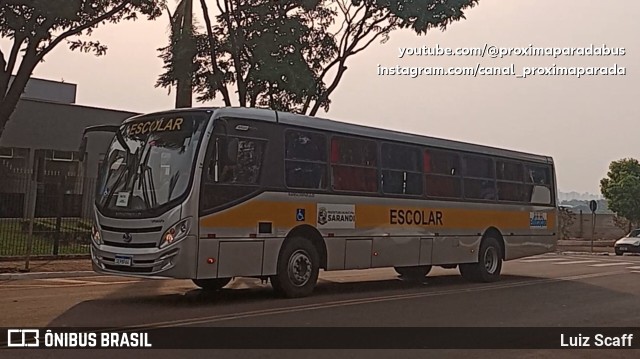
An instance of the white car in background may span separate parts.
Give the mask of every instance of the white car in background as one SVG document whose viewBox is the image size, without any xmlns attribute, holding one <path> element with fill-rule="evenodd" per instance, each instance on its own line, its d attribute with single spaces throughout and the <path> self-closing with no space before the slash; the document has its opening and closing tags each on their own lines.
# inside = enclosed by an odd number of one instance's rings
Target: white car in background
<svg viewBox="0 0 640 359">
<path fill-rule="evenodd" d="M 616 241 L 614 246 L 615 254 L 618 255 L 622 255 L 625 253 L 640 253 L 640 229 L 633 229 L 629 234 L 622 238 Z"/>
</svg>

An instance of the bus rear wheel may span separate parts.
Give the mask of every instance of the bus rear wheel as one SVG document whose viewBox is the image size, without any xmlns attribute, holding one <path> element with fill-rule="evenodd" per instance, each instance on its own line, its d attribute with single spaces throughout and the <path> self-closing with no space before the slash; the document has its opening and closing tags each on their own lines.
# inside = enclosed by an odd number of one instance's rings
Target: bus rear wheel
<svg viewBox="0 0 640 359">
<path fill-rule="evenodd" d="M 415 280 L 420 280 L 426 276 L 431 270 L 432 266 L 427 265 L 425 266 L 420 266 L 398 267 L 394 267 L 395 271 L 404 279 Z"/>
<path fill-rule="evenodd" d="M 304 297 L 310 295 L 313 291 L 317 282 L 319 270 L 320 257 L 316 248 L 309 240 L 299 237 L 294 237 L 285 241 L 279 256 L 277 266 L 277 274 L 270 277 L 271 284 L 275 292 L 279 295 L 289 298 Z"/>
<path fill-rule="evenodd" d="M 208 291 L 212 291 L 219 290 L 226 286 L 231 280 L 231 278 L 213 278 L 211 279 L 194 279 L 192 280 L 194 284 L 204 290 Z"/>
<path fill-rule="evenodd" d="M 478 263 L 468 263 L 459 265 L 459 269 L 462 276 L 465 279 L 472 282 L 494 282 L 499 280 L 502 264 L 502 251 L 497 239 L 491 237 L 487 237 L 482 240 L 479 253 L 479 259 Z"/>
</svg>

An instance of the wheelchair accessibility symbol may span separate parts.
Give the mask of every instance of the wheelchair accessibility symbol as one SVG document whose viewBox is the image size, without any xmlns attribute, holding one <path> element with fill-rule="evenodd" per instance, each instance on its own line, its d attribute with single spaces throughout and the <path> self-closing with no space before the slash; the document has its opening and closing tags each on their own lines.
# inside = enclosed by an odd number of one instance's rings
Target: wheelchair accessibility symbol
<svg viewBox="0 0 640 359">
<path fill-rule="evenodd" d="M 296 212 L 296 221 L 304 221 L 305 219 L 305 209 L 297 209 Z"/>
</svg>

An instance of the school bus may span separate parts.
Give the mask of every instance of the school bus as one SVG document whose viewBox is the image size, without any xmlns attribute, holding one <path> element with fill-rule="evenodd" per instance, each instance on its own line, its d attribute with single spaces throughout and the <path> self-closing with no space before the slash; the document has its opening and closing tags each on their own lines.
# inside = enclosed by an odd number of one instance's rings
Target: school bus
<svg viewBox="0 0 640 359">
<path fill-rule="evenodd" d="M 232 108 L 190 108 L 140 115 L 127 119 L 119 126 L 97 126 L 84 132 L 109 130 L 116 132 L 99 169 L 91 250 L 94 271 L 110 274 L 190 279 L 203 290 L 219 290 L 236 277 L 267 278 L 276 292 L 289 298 L 311 295 L 321 271 L 393 267 L 402 278 L 420 280 L 435 266 L 458 268 L 462 276 L 471 281 L 491 282 L 499 279 L 503 261 L 555 251 L 557 231 L 557 201 L 555 171 L 550 157 L 264 109 Z"/>
</svg>

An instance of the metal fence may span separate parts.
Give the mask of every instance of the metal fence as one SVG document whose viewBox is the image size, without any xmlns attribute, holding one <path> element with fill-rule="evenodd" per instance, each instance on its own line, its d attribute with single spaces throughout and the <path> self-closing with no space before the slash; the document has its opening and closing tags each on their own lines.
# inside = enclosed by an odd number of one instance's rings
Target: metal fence
<svg viewBox="0 0 640 359">
<path fill-rule="evenodd" d="M 29 251 L 30 256 L 59 256 L 89 253 L 90 236 L 93 214 L 93 204 L 96 180 L 92 178 L 65 175 L 61 172 L 55 171 L 46 172 L 42 177 L 37 179 L 27 171 L 21 174 L 13 173 L 0 179 L 0 257 L 25 257 Z"/>
</svg>

